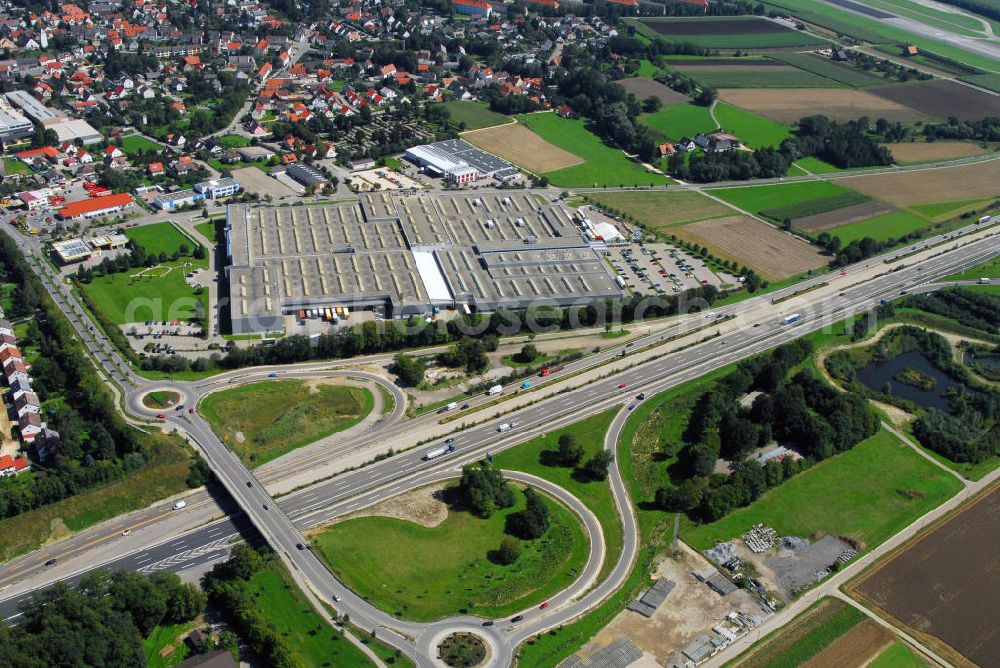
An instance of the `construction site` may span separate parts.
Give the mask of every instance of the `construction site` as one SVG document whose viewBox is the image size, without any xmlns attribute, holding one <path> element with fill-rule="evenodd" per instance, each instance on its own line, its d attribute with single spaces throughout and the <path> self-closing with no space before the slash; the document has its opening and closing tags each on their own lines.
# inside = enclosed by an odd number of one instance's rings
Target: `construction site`
<svg viewBox="0 0 1000 668">
<path fill-rule="evenodd" d="M 434 313 L 447 308 L 464 313 L 526 308 L 530 305 L 578 306 L 624 295 L 601 255 L 605 243 L 587 234 L 582 222 L 560 205 L 542 204 L 527 192 L 460 194 L 395 194 L 375 192 L 362 194 L 359 201 L 323 205 L 251 208 L 245 205 L 228 206 L 226 232 L 232 329 L 235 334 L 281 331 L 284 315 L 307 309 L 346 307 L 356 310 L 373 309 L 388 318 Z"/>
</svg>

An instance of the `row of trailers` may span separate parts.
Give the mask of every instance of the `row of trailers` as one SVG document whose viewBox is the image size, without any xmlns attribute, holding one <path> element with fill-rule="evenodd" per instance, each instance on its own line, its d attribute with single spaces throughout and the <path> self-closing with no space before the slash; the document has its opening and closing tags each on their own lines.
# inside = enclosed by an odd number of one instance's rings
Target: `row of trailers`
<svg viewBox="0 0 1000 668">
<path fill-rule="evenodd" d="M 317 318 L 332 322 L 337 322 L 342 319 L 347 320 L 350 316 L 349 308 L 346 306 L 341 306 L 329 308 L 307 309 L 299 310 L 298 315 L 300 320 L 305 320 L 311 318 Z"/>
</svg>

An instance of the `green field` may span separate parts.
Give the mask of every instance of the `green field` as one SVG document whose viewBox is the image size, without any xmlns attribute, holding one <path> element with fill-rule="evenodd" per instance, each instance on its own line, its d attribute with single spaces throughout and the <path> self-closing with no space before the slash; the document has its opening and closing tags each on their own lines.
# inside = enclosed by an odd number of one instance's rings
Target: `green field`
<svg viewBox="0 0 1000 668">
<path fill-rule="evenodd" d="M 891 645 L 868 664 L 868 668 L 925 668 L 927 664 L 922 661 L 916 653 L 900 640 L 895 640 Z"/>
<path fill-rule="evenodd" d="M 813 174 L 824 174 L 842 171 L 841 169 L 817 158 L 812 156 L 807 156 L 797 160 L 794 164 Z"/>
<path fill-rule="evenodd" d="M 4 158 L 4 168 L 7 175 L 28 175 L 32 173 L 32 171 L 30 167 L 19 159 L 11 158 Z"/>
<path fill-rule="evenodd" d="M 709 193 L 744 210 L 756 213 L 773 208 L 777 205 L 787 206 L 841 195 L 852 192 L 847 189 L 827 181 L 805 181 L 805 182 L 711 189 Z"/>
<path fill-rule="evenodd" d="M 696 221 L 730 215 L 735 212 L 722 204 L 696 191 L 633 191 L 631 192 L 596 192 L 587 194 L 587 198 L 602 207 L 630 216 L 650 229 L 659 230 Z"/>
<path fill-rule="evenodd" d="M 955 274 L 945 277 L 945 280 L 977 280 L 982 277 L 993 278 L 1000 278 L 1000 257 L 995 257 L 991 259 Z"/>
<path fill-rule="evenodd" d="M 717 128 L 716 123 L 712 120 L 709 108 L 692 103 L 681 103 L 664 107 L 660 111 L 652 113 L 644 113 L 639 116 L 639 122 L 657 131 L 664 140 L 678 141 L 684 137 L 693 137 L 699 134 L 713 131 Z"/>
<path fill-rule="evenodd" d="M 565 433 L 573 433 L 584 452 L 584 462 L 603 447 L 604 435 L 618 410 L 612 409 L 534 439 L 496 455 L 494 463 L 501 468 L 526 472 L 548 480 L 567 490 L 588 507 L 601 522 L 608 551 L 600 578 L 614 566 L 622 547 L 622 528 L 608 483 L 583 480 L 573 474 L 572 469 L 555 465 L 552 461 L 553 453 L 558 451 L 558 438 Z"/>
<path fill-rule="evenodd" d="M 979 75 L 966 75 L 958 77 L 961 81 L 975 85 L 995 92 L 1000 93 L 1000 74 L 983 74 Z"/>
<path fill-rule="evenodd" d="M 159 152 L 165 147 L 140 135 L 131 135 L 121 139 L 119 143 L 121 150 L 128 155 L 137 155 L 141 152 Z"/>
<path fill-rule="evenodd" d="M 779 145 L 785 139 L 791 137 L 791 127 L 757 115 L 735 106 L 720 102 L 716 106 L 714 111 L 716 119 L 724 130 L 737 136 L 743 145 L 753 149 Z"/>
<path fill-rule="evenodd" d="M 190 259 L 174 262 L 167 262 L 140 275 L 141 269 L 133 269 L 128 272 L 96 277 L 91 282 L 82 284 L 82 290 L 110 320 L 117 324 L 140 323 L 146 320 L 192 320 L 201 313 L 208 312 L 208 290 L 203 290 L 199 296 L 185 280 L 186 264 Z"/>
<path fill-rule="evenodd" d="M 363 652 L 343 637 L 341 633 L 329 625 L 316 611 L 288 573 L 281 561 L 275 558 L 271 560 L 270 566 L 254 574 L 250 581 L 250 588 L 264 617 L 275 626 L 293 655 L 307 668 L 323 668 L 334 665 L 340 668 L 358 668 L 372 666 L 371 661 Z"/>
<path fill-rule="evenodd" d="M 682 72 L 699 82 L 703 86 L 722 88 L 821 88 L 838 87 L 839 83 L 804 70 L 790 70 L 778 67 L 768 67 L 757 69 L 735 66 L 731 69 L 722 70 L 713 68 L 695 67 L 681 68 Z"/>
<path fill-rule="evenodd" d="M 64 535 L 68 531 L 78 531 L 98 523 L 129 512 L 147 507 L 161 500 L 185 491 L 190 462 L 190 452 L 177 437 L 155 434 L 150 437 L 155 443 L 145 449 L 146 463 L 143 467 L 114 482 L 84 491 L 62 500 L 0 521 L 0 560 L 5 561 Z"/>
<path fill-rule="evenodd" d="M 143 246 L 149 254 L 158 254 L 163 253 L 170 256 L 179 251 L 182 245 L 186 245 L 190 251 L 196 243 L 171 222 L 163 222 L 125 229 L 125 234 L 132 240 Z M 200 262 L 202 266 L 207 266 L 207 262 L 203 260 L 194 262 Z"/>
<path fill-rule="evenodd" d="M 186 622 L 163 627 L 159 626 L 154 627 L 150 634 L 144 641 L 144 650 L 147 668 L 169 668 L 189 657 L 191 651 L 189 645 L 183 641 L 178 641 L 179 637 L 184 635 L 195 626 L 195 622 Z M 159 653 L 168 646 L 173 646 L 175 650 L 164 656 Z"/>
<path fill-rule="evenodd" d="M 790 624 L 773 632 L 755 644 L 736 659 L 727 663 L 726 667 L 738 665 L 742 668 L 783 668 L 802 665 L 865 619 L 865 614 L 854 607 L 834 598 L 827 597 L 822 599 L 795 618 Z"/>
<path fill-rule="evenodd" d="M 870 237 L 878 241 L 882 241 L 891 238 L 899 238 L 919 229 L 930 227 L 933 223 L 912 212 L 904 211 L 896 211 L 886 214 L 841 226 L 828 230 L 831 235 L 841 239 L 843 246 L 854 240 L 859 240 L 865 237 Z"/>
<path fill-rule="evenodd" d="M 853 191 L 849 191 L 833 196 L 809 200 L 762 210 L 758 213 L 763 216 L 779 222 L 788 217 L 793 220 L 830 211 L 866 202 L 871 199 L 867 196 Z"/>
<path fill-rule="evenodd" d="M 727 17 L 671 18 L 664 18 L 624 19 L 625 24 L 636 26 L 637 32 L 651 39 L 660 38 L 669 42 L 690 43 L 704 47 L 722 49 L 774 48 L 824 45 L 826 41 L 803 32 L 794 30 L 790 28 L 774 32 L 755 32 L 749 25 L 765 20 L 757 17 L 743 16 L 725 16 Z M 695 21 L 706 25 L 705 31 L 700 33 L 664 34 L 654 29 L 653 24 L 678 24 Z M 710 27 L 712 22 L 733 23 L 739 21 L 748 23 L 747 33 L 721 34 Z"/>
<path fill-rule="evenodd" d="M 937 220 L 944 218 L 948 218 L 959 215 L 964 212 L 969 210 L 980 209 L 990 204 L 994 200 L 990 199 L 969 199 L 965 200 L 950 201 L 910 205 L 909 208 L 930 218 Z"/>
<path fill-rule="evenodd" d="M 584 119 L 564 119 L 553 113 L 541 113 L 518 116 L 519 120 L 544 139 L 584 159 L 586 163 L 549 172 L 545 174 L 553 185 L 561 187 L 591 187 L 595 185 L 626 186 L 655 184 L 660 185 L 672 182 L 662 175 L 647 172 L 640 164 L 631 160 L 621 151 L 604 143 L 601 139 L 587 129 Z"/>
<path fill-rule="evenodd" d="M 805 53 L 782 53 L 772 56 L 777 60 L 814 74 L 825 79 L 828 83 L 841 84 L 854 88 L 862 88 L 886 84 L 886 78 L 871 74 L 850 65 L 842 64 L 826 58 Z"/>
<path fill-rule="evenodd" d="M 457 127 L 464 123 L 464 129 L 473 130 L 502 124 L 510 121 L 509 117 L 491 110 L 486 105 L 481 103 L 461 100 L 455 100 L 444 103 L 444 108 L 449 112 L 451 123 Z"/>
<path fill-rule="evenodd" d="M 367 389 L 342 385 L 310 385 L 298 380 L 275 380 L 238 386 L 210 394 L 201 401 L 198 412 L 210 423 L 213 429 L 248 466 L 258 466 L 281 455 L 357 424 L 373 410 L 374 398 Z"/>
<path fill-rule="evenodd" d="M 232 148 L 244 148 L 250 146 L 250 140 L 244 136 L 236 135 L 224 135 L 218 138 L 219 144 L 225 148 L 229 149 Z"/>
<path fill-rule="evenodd" d="M 401 618 L 429 621 L 461 613 L 493 618 L 504 616 L 538 603 L 569 585 L 587 559 L 588 544 L 579 522 L 568 509 L 547 498 L 552 524 L 541 539 L 522 542 L 523 551 L 517 562 L 508 566 L 493 563 L 486 555 L 498 547 L 503 536 L 507 516 L 523 508 L 525 496 L 518 491 L 515 507 L 494 513 L 489 519 L 481 519 L 467 512 L 451 509 L 442 524 L 429 528 L 408 521 L 386 517 L 358 517 L 334 524 L 314 537 L 313 544 L 344 583 L 381 609 Z"/>
<path fill-rule="evenodd" d="M 776 529 L 780 535 L 809 536 L 818 531 L 857 540 L 867 550 L 880 544 L 914 520 L 958 492 L 963 487 L 957 479 L 926 460 L 887 431 L 883 430 L 845 453 L 827 459 L 769 491 L 749 506 L 737 509 L 719 521 L 691 528 L 681 534 L 684 540 L 700 551 L 738 536 L 757 523 L 763 523 Z"/>
</svg>

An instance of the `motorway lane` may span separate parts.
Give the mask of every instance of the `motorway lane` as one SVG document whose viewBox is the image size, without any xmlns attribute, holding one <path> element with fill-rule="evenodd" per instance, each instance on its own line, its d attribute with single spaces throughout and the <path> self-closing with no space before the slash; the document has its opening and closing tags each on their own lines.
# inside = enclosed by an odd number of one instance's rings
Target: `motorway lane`
<svg viewBox="0 0 1000 668">
<path fill-rule="evenodd" d="M 717 339 L 693 349 L 665 357 L 619 375 L 621 379 L 629 381 L 629 396 L 649 383 L 648 392 L 654 392 L 674 386 L 714 368 L 801 335 L 811 330 L 868 308 L 879 298 L 898 296 L 898 291 L 935 275 L 941 275 L 997 254 L 996 242 L 986 239 L 954 256 L 950 255 L 928 260 L 922 272 L 912 268 L 887 274 L 855 290 L 849 299 L 837 297 L 826 300 L 843 303 L 819 306 L 834 313 L 824 320 L 803 321 L 787 327 L 777 324 L 745 330 L 727 337 L 725 345 Z M 421 468 L 418 451 L 402 454 L 373 466 L 387 470 L 379 473 L 366 469 L 349 473 L 302 493 L 283 498 L 282 505 L 288 504 L 288 512 L 297 515 L 325 506 L 338 497 L 345 499 L 341 507 L 314 515 L 314 521 L 326 521 L 330 515 L 349 511 L 368 501 L 373 503 L 402 489 L 426 484 L 426 479 L 419 475 L 394 489 L 384 482 L 393 473 L 403 475 Z M 553 428 L 550 400 L 522 410 L 518 415 L 520 439 L 495 432 L 495 422 L 462 432 L 456 439 L 462 453 L 463 442 L 468 448 L 463 460 L 476 459 L 486 447 L 494 451 L 515 444 L 537 432 Z M 594 393 L 595 386 L 561 395 L 555 399 L 566 408 L 596 412 L 606 403 L 620 402 L 626 399 L 617 389 L 617 378 L 601 381 L 603 401 L 599 403 Z M 579 605 L 566 610 L 566 620 L 580 613 Z M 707 357 L 704 351 L 706 346 L 720 354 Z M 370 499 L 357 498 L 367 486 Z M 525 637 L 534 632 L 525 628 Z M 565 422 L 573 422 L 574 413 Z M 570 405 L 576 394 L 581 396 Z"/>
<path fill-rule="evenodd" d="M 291 541 L 299 540 L 300 536 L 284 515 L 276 512 L 264 515 L 269 510 L 264 508 L 266 495 L 256 490 L 252 483 L 246 492 L 239 488 L 234 494 L 242 503 L 243 507 L 251 508 L 251 514 L 256 515 L 256 524 L 264 527 L 266 532 L 272 532 L 270 538 L 287 548 Z M 867 285 L 876 292 L 883 290 L 891 290 L 881 296 L 889 296 L 894 293 L 890 292 L 901 286 L 905 286 L 911 281 L 917 281 L 925 276 L 929 276 L 937 269 L 945 269 L 958 266 L 956 262 L 949 262 L 947 258 L 942 260 L 932 261 L 924 265 L 932 270 L 921 274 L 911 269 L 882 277 Z M 212 463 L 227 473 L 230 490 L 234 487 L 233 482 L 241 473 L 246 474 L 234 456 L 219 443 L 211 443 L 215 436 L 207 430 L 207 426 L 202 423 L 193 429 L 195 436 L 204 447 L 206 440 L 217 459 Z M 734 344 L 750 344 L 737 351 L 735 355 L 728 353 L 717 356 L 714 361 L 725 363 L 730 359 L 741 358 L 756 351 L 756 341 L 765 342 L 763 349 L 774 345 L 779 341 L 771 341 L 776 337 L 769 335 L 755 337 L 753 342 L 747 336 L 753 332 L 744 332 L 733 338 Z M 976 251 L 983 252 L 980 246 L 986 246 L 985 255 L 996 254 L 996 243 L 988 242 L 980 242 L 974 247 L 954 254 L 960 261 L 973 262 L 977 260 Z M 317 577 L 321 579 L 327 576 L 321 571 L 322 567 L 314 558 L 310 561 L 309 554 L 299 554 L 305 559 L 296 559 L 309 578 Z M 846 312 L 852 308 L 856 311 L 864 309 L 859 307 L 861 303 L 878 297 L 878 295 L 855 291 L 860 301 L 839 309 Z M 787 334 L 783 340 L 788 340 L 803 333 L 800 326 L 801 322 L 786 328 L 779 328 L 779 333 Z M 686 372 L 676 376 L 678 384 L 693 376 L 690 368 Z M 685 361 L 684 359 L 678 360 L 677 357 L 686 357 L 685 352 L 678 355 L 672 355 L 661 359 L 668 359 L 672 361 Z M 649 378 L 649 375 L 635 375 L 635 381 L 639 383 Z M 723 346 L 727 344 L 720 341 L 715 341 L 708 344 L 710 346 Z M 262 503 L 262 510 L 258 511 L 253 505 L 255 501 Z M 588 406 L 594 402 L 589 397 L 584 397 L 584 401 Z M 531 410 L 526 408 L 518 416 L 526 416 Z M 638 368 L 646 369 L 658 363 L 653 363 Z M 704 351 L 695 349 L 695 354 L 703 355 Z M 631 371 L 620 374 L 624 379 Z M 839 319 L 845 316 L 841 314 L 831 319 Z M 564 403 L 566 394 L 559 397 Z M 694 371 L 695 375 L 699 375 L 704 371 Z M 198 419 L 191 422 L 199 423 L 203 421 Z M 653 369 L 656 376 L 659 369 Z M 285 556 L 292 560 L 286 551 Z M 395 462 L 396 458 L 387 461 Z"/>
</svg>

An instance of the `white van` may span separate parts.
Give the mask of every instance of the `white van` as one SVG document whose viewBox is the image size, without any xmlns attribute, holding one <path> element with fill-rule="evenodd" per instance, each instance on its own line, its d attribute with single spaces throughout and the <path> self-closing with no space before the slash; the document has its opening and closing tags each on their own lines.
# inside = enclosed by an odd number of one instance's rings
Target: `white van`
<svg viewBox="0 0 1000 668">
<path fill-rule="evenodd" d="M 179 501 L 175 502 L 173 505 L 173 510 L 179 510 L 187 506 L 186 501 L 182 500 Z"/>
</svg>

